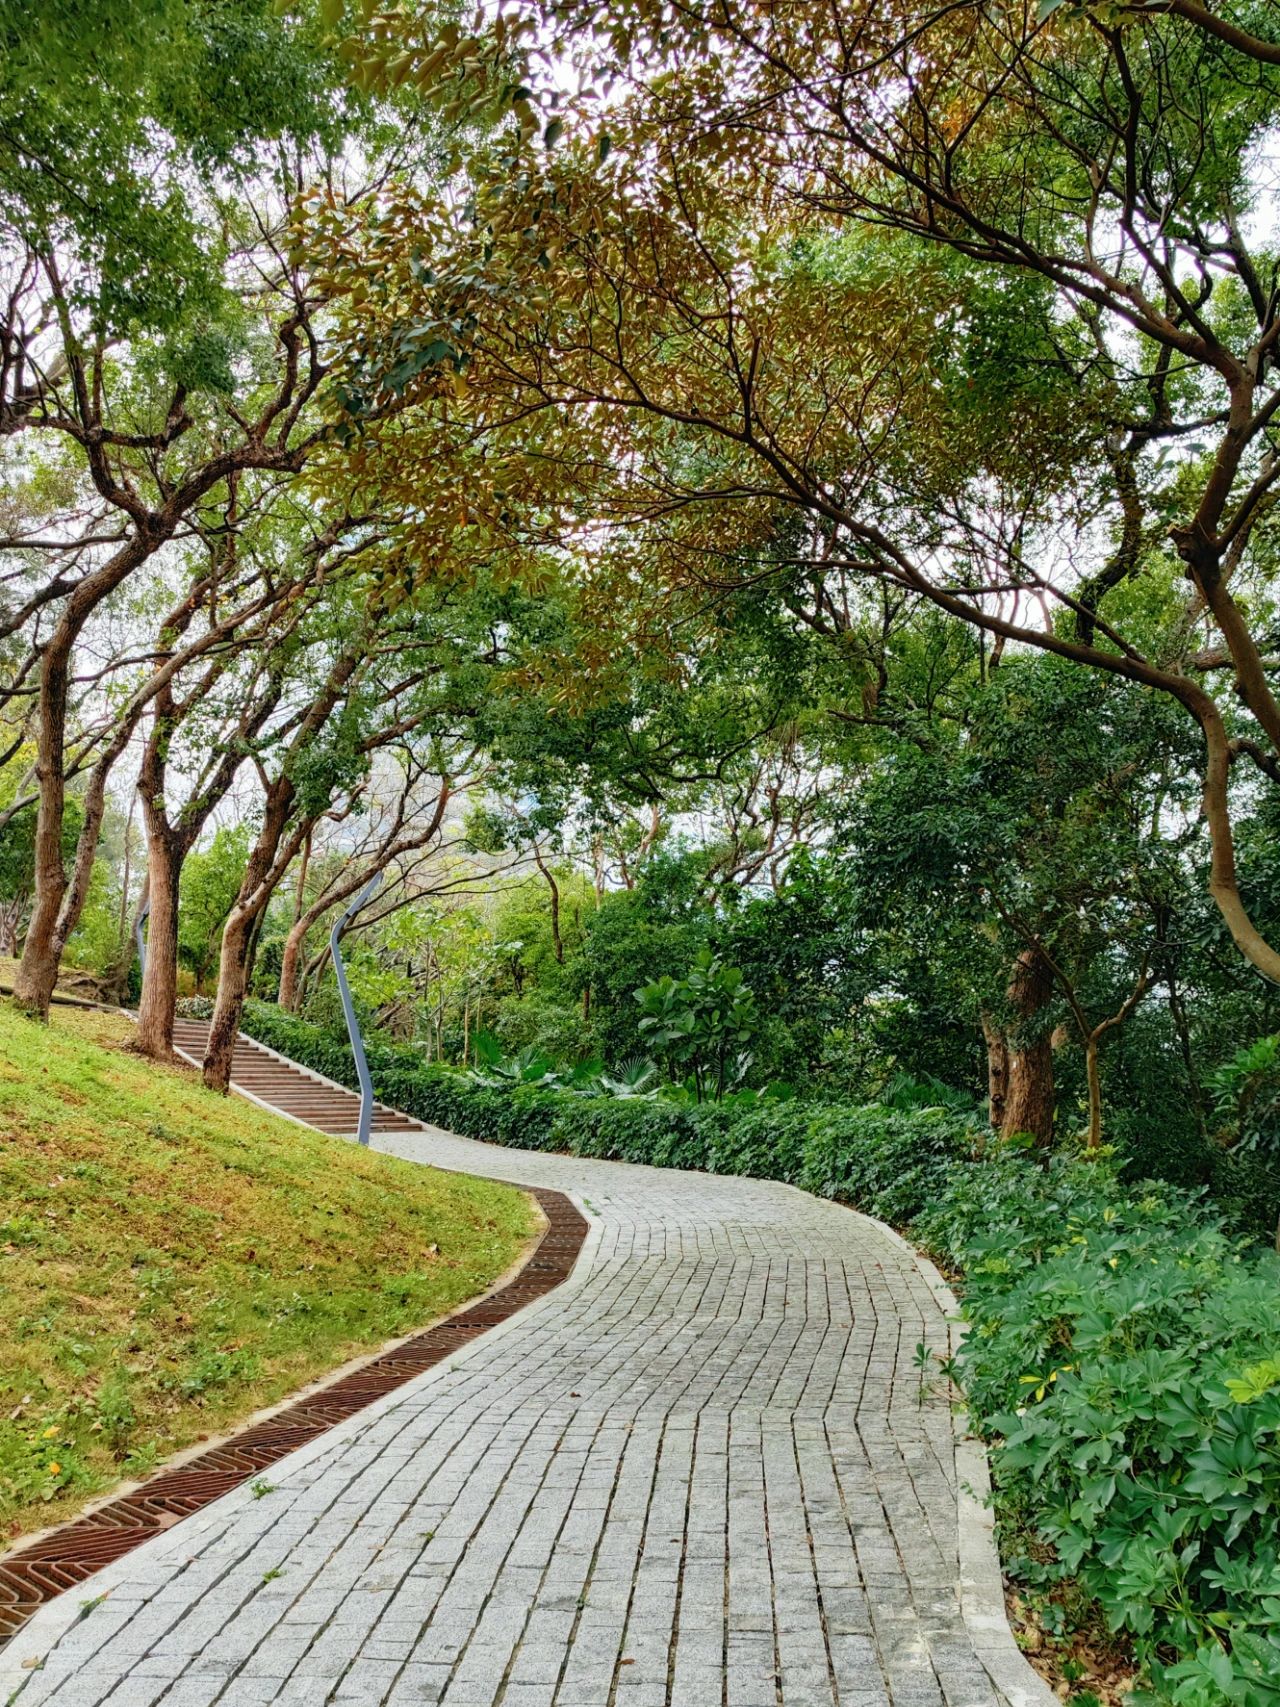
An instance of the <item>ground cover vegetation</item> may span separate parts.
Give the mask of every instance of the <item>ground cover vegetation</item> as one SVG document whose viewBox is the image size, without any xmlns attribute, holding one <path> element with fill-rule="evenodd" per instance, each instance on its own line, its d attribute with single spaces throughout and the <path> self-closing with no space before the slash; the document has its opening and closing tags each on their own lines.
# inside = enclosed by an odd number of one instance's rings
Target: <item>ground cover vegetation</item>
<svg viewBox="0 0 1280 1707">
<path fill-rule="evenodd" d="M 1274 1244 L 1280 1211 L 1280 722 L 1275 584 L 1280 295 L 1273 180 L 1280 46 L 1264 6 L 702 1 L 509 6 L 471 18 L 427 4 L 114 1 L 90 17 L 61 4 L 6 19 L 0 89 L 18 120 L 0 133 L 0 945 L 21 1012 L 45 1017 L 58 981 L 139 1006 L 136 1048 L 165 1062 L 179 1005 L 212 1021 L 204 1082 L 225 1090 L 236 1028 L 351 1083 L 329 933 L 350 907 L 342 947 L 380 1095 L 425 1118 L 493 1142 L 784 1178 L 910 1227 L 961 1276 L 973 1329 L 957 1370 L 994 1455 L 1007 1562 L 1055 1635 L 1109 1621 L 1163 1701 L 1276 1703 Z"/>
</svg>

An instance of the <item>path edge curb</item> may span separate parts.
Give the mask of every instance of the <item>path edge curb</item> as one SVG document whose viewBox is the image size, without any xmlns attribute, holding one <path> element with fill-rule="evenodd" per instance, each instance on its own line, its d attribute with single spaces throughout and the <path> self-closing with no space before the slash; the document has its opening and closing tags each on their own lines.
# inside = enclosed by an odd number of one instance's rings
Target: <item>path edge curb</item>
<svg viewBox="0 0 1280 1707">
<path fill-rule="evenodd" d="M 989 1462 L 985 1445 L 972 1427 L 969 1412 L 962 1404 L 952 1407 L 956 1486 L 960 1600 L 963 1619 L 976 1653 L 996 1689 L 1012 1707 L 1061 1707 L 1060 1700 L 1019 1649 L 1007 1616 L 1002 1567 L 995 1539 L 994 1518 L 990 1503 L 991 1486 Z M 948 1352 L 953 1358 L 968 1332 L 958 1299 L 936 1266 L 894 1227 L 860 1211 L 852 1211 L 908 1254 L 945 1315 L 948 1325 Z"/>
</svg>

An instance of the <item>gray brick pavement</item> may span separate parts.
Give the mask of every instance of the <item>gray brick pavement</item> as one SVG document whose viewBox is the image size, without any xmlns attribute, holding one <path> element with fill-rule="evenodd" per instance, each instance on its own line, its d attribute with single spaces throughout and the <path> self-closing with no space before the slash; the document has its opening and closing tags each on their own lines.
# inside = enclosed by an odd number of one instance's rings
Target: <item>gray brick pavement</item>
<svg viewBox="0 0 1280 1707">
<path fill-rule="evenodd" d="M 233 1496 L 191 1523 L 113 1567 L 109 1598 L 61 1634 L 20 1687 L 18 1707 L 419 1707 L 1003 1707 L 968 1637 L 960 1606 L 955 1448 L 947 1395 L 921 1392 L 912 1356 L 919 1341 L 945 1352 L 949 1329 L 927 1279 L 900 1244 L 863 1219 L 779 1185 L 500 1150 L 429 1130 L 384 1141 L 417 1161 L 571 1191 L 588 1205 L 594 1230 L 572 1280 L 511 1323 L 273 1471 L 274 1492 L 257 1501 Z"/>
</svg>

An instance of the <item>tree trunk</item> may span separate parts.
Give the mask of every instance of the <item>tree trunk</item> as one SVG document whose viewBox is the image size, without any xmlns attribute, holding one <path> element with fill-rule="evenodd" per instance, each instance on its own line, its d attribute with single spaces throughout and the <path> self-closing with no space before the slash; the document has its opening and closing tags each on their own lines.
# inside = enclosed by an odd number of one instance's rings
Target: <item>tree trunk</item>
<svg viewBox="0 0 1280 1707">
<path fill-rule="evenodd" d="M 303 844 L 295 888 L 293 920 L 283 948 L 277 1000 L 280 1007 L 287 1011 L 296 1012 L 299 1007 L 301 958 L 305 947 L 305 940 L 313 918 L 312 911 L 304 906 L 305 891 L 311 856 L 311 836 L 307 835 Z"/>
<path fill-rule="evenodd" d="M 148 529 L 127 543 L 76 588 L 41 652 L 35 773 L 39 793 L 34 854 L 34 904 L 21 962 L 14 980 L 14 1005 L 34 1016 L 46 1020 L 65 943 L 77 923 L 86 898 L 104 805 L 106 777 L 136 724 L 136 715 L 118 732 L 95 767 L 86 800 L 86 812 L 70 888 L 61 852 L 65 809 L 65 738 L 72 657 L 76 640 L 96 604 L 124 580 L 162 541 Z M 92 821 L 96 795 L 96 822 Z"/>
<path fill-rule="evenodd" d="M 984 1011 L 981 1017 L 982 1028 L 987 1052 L 989 1108 L 989 1124 L 998 1132 L 1002 1130 L 1009 1086 L 1009 1055 L 1007 1035 L 991 1015 Z"/>
<path fill-rule="evenodd" d="M 112 769 L 131 739 L 142 709 L 139 705 L 123 718 L 90 772 L 83 798 L 83 818 L 69 876 L 62 860 L 62 834 L 65 817 L 65 731 L 67 666 L 64 662 L 60 689 L 42 679 L 40 731 L 38 736 L 36 772 L 40 790 L 35 845 L 35 904 L 14 989 L 14 1004 L 34 1017 L 46 1019 L 66 943 L 80 921 L 88 896 L 106 805 L 106 788 Z"/>
<path fill-rule="evenodd" d="M 301 959 L 310 920 L 305 916 L 293 924 L 286 937 L 282 953 L 278 997 L 278 1006 L 287 1011 L 296 1012 L 299 1004 L 299 979 Z"/>
<path fill-rule="evenodd" d="M 40 707 L 35 771 L 39 794 L 34 849 L 34 903 L 20 964 L 14 976 L 13 1004 L 32 1016 L 47 1020 L 51 998 L 57 979 L 62 946 L 58 939 L 59 914 L 67 884 L 61 845 L 65 805 L 64 742 L 71 635 L 47 645 L 41 662 Z"/>
<path fill-rule="evenodd" d="M 262 825 L 248 861 L 237 899 L 224 925 L 220 948 L 217 994 L 203 1068 L 204 1082 L 208 1087 L 225 1093 L 229 1086 L 233 1054 L 247 992 L 261 919 L 277 886 L 313 824 L 298 825 L 294 836 L 285 837 L 294 798 L 294 785 L 286 774 L 277 779 L 268 792 Z"/>
<path fill-rule="evenodd" d="M 137 1046 L 142 1053 L 162 1061 L 173 1058 L 173 1033 L 177 988 L 178 912 L 179 886 L 185 851 L 180 840 L 155 829 L 147 812 L 149 893 L 150 903 L 145 964 L 139 1008 Z"/>
<path fill-rule="evenodd" d="M 136 795 L 140 801 L 148 853 L 147 876 L 148 916 L 147 943 L 139 1008 L 137 1047 L 144 1054 L 164 1062 L 173 1059 L 173 1031 L 177 992 L 178 916 L 181 872 L 196 832 L 184 833 L 170 826 L 165 796 L 168 745 L 172 732 L 172 695 L 167 688 L 157 699 L 153 728 L 143 750 Z"/>
<path fill-rule="evenodd" d="M 1030 1134 L 1041 1146 L 1052 1142 L 1054 1114 L 1053 1038 L 1043 1026 L 1036 1023 L 1051 999 L 1053 988 L 1052 970 L 1041 954 L 1032 947 L 1019 954 L 1007 993 L 1016 1018 L 1009 1034 L 1008 1079 L 1001 1129 L 1002 1136 L 1007 1138 L 1019 1133 Z"/>
<path fill-rule="evenodd" d="M 203 1066 L 203 1078 L 206 1087 L 225 1093 L 229 1088 L 234 1050 L 247 991 L 250 948 L 256 914 L 251 910 L 237 905 L 232 911 L 224 928 L 221 945 L 217 994 Z"/>
<path fill-rule="evenodd" d="M 536 864 L 548 885 L 550 894 L 550 925 L 554 955 L 557 963 L 562 965 L 564 961 L 564 950 L 560 927 L 560 894 L 557 882 L 553 874 L 543 861 L 540 852 L 535 845 L 533 856 Z"/>
<path fill-rule="evenodd" d="M 1085 1039 L 1085 1058 L 1088 1099 L 1088 1126 L 1086 1138 L 1086 1149 L 1093 1150 L 1099 1148 L 1102 1141 L 1102 1103 L 1099 1064 L 1099 1034 L 1095 1031 Z"/>
</svg>

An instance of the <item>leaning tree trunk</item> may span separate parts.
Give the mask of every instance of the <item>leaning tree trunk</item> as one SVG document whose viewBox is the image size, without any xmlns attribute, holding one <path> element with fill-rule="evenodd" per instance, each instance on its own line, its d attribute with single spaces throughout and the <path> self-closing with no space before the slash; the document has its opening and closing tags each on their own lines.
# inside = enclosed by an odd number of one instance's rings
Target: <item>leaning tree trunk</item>
<svg viewBox="0 0 1280 1707">
<path fill-rule="evenodd" d="M 64 740 L 70 653 L 70 644 L 47 646 L 41 667 L 40 711 L 35 772 L 39 792 L 34 852 L 34 901 L 21 961 L 14 975 L 13 1004 L 35 1017 L 46 1020 L 58 974 L 62 947 L 57 928 L 67 881 L 62 852 L 62 831 L 65 807 Z"/>
<path fill-rule="evenodd" d="M 1053 1039 L 1041 1019 L 1053 993 L 1053 974 L 1047 961 L 1035 948 L 1027 948 L 1018 957 L 1007 993 L 1016 1018 L 1009 1034 L 1008 1079 L 1000 1131 L 1003 1137 L 1029 1133 L 1041 1146 L 1052 1142 L 1054 1118 Z"/>
<path fill-rule="evenodd" d="M 234 1050 L 247 993 L 258 926 L 276 886 L 310 826 L 303 826 L 282 849 L 282 843 L 294 796 L 293 784 L 287 775 L 280 776 L 269 791 L 262 826 L 250 856 L 238 896 L 225 923 L 221 939 L 217 993 L 203 1068 L 204 1084 L 225 1094 L 229 1087 Z"/>
<path fill-rule="evenodd" d="M 33 949 L 34 924 L 28 935 L 15 986 L 15 1004 L 34 1016 L 46 1019 L 67 941 L 78 925 L 87 902 L 106 805 L 106 784 L 113 766 L 127 743 L 136 719 L 126 719 L 94 767 L 83 797 L 83 817 L 69 877 L 61 863 L 61 840 L 62 808 L 56 816 L 59 825 L 56 879 L 50 866 L 45 872 L 46 900 L 55 890 L 61 898 L 50 922 L 50 911 L 40 903 L 41 872 L 50 856 L 48 846 L 42 848 L 42 833 L 37 823 L 37 910 L 41 916 L 40 935 Z M 61 781 L 56 792 L 63 794 Z"/>
<path fill-rule="evenodd" d="M 560 927 L 560 891 L 554 875 L 544 862 L 536 845 L 533 851 L 534 862 L 548 884 L 550 895 L 550 925 L 554 955 L 557 963 L 562 965 L 564 961 L 564 950 Z"/>
<path fill-rule="evenodd" d="M 66 800 L 66 727 L 73 652 L 77 639 L 94 607 L 140 565 L 162 540 L 149 527 L 119 548 L 101 567 L 78 584 L 41 652 L 35 773 L 39 793 L 34 854 L 34 902 L 22 958 L 14 980 L 13 1004 L 36 1017 L 47 1019 L 64 945 L 78 922 L 85 901 L 104 807 L 107 771 L 127 743 L 134 721 L 127 720 L 95 767 L 86 802 L 85 817 L 70 883 L 63 863 L 62 840 Z"/>
<path fill-rule="evenodd" d="M 248 988 L 249 960 L 256 913 L 253 909 L 236 906 L 228 918 L 222 936 L 216 1001 L 203 1066 L 203 1077 L 206 1087 L 225 1093 L 229 1088 L 235 1046 Z"/>
<path fill-rule="evenodd" d="M 136 1038 L 139 1051 L 162 1061 L 173 1057 L 173 1034 L 177 992 L 178 920 L 179 887 L 184 851 L 179 841 L 154 824 L 148 812 L 148 864 L 150 909 L 148 918 L 147 945 Z"/>
<path fill-rule="evenodd" d="M 305 915 L 291 927 L 286 937 L 282 952 L 277 1004 L 285 1011 L 296 1012 L 298 1008 L 301 959 L 310 922 L 309 917 Z"/>
<path fill-rule="evenodd" d="M 66 697 L 65 679 L 61 691 L 61 714 L 55 715 L 57 698 L 52 689 L 42 699 L 41 729 L 37 747 L 37 775 L 40 787 L 35 846 L 35 903 L 14 990 L 14 1004 L 34 1016 L 46 1020 L 66 943 L 78 925 L 87 901 L 106 807 L 106 788 L 112 769 L 129 742 L 142 709 L 138 704 L 123 716 L 110 741 L 93 766 L 82 798 L 83 816 L 69 875 L 62 858 L 62 833 L 65 817 L 65 795 L 63 723 Z"/>
</svg>

